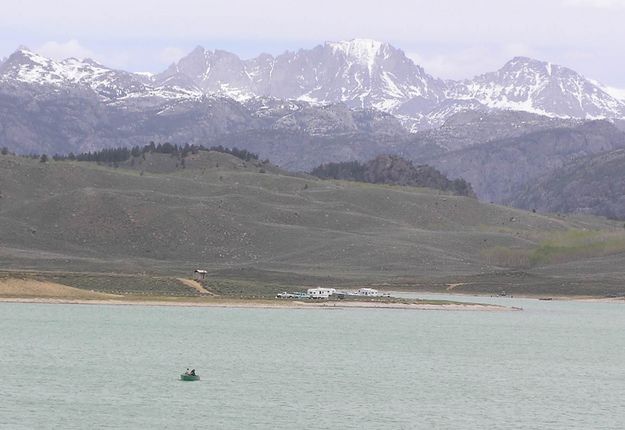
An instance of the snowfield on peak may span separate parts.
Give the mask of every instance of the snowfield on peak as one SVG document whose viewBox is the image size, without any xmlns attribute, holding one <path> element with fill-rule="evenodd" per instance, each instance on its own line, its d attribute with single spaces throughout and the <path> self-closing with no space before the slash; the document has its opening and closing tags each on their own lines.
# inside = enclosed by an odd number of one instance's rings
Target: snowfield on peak
<svg viewBox="0 0 625 430">
<path fill-rule="evenodd" d="M 384 45 L 382 42 L 369 39 L 353 39 L 348 41 L 328 42 L 327 43 L 334 51 L 343 53 L 347 58 L 367 67 L 371 71 L 376 62 L 376 58 L 380 53 L 381 49 Z"/>
</svg>

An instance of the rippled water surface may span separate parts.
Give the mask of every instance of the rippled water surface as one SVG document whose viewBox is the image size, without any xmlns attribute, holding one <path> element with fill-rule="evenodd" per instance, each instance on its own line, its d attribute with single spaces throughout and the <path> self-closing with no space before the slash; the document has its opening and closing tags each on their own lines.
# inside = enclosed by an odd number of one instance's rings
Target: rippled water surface
<svg viewBox="0 0 625 430">
<path fill-rule="evenodd" d="M 284 429 L 481 429 L 504 428 L 527 429 L 623 429 L 625 418 L 625 304 L 498 299 L 478 299 L 524 307 L 524 312 L 487 312 L 360 309 L 240 309 L 0 303 L 0 429 L 60 428 L 65 429 L 151 428 Z M 195 367 L 203 379 L 197 383 L 176 380 L 185 367 Z"/>
</svg>

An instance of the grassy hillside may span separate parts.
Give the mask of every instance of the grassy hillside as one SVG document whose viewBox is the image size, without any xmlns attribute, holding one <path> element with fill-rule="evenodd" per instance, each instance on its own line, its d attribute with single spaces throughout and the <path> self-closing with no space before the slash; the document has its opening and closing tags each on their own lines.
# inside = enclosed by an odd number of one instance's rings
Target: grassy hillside
<svg viewBox="0 0 625 430">
<path fill-rule="evenodd" d="M 559 265 L 596 258 L 621 262 L 608 265 L 610 278 L 625 279 L 625 256 L 622 247 L 571 253 L 566 258 L 509 260 L 498 257 L 506 253 L 528 255 L 540 252 L 546 238 L 592 230 L 599 238 L 622 231 L 622 225 L 596 218 L 546 216 L 479 202 L 474 199 L 418 188 L 320 180 L 311 177 L 292 175 L 262 162 L 244 162 L 225 153 L 201 152 L 187 160 L 183 169 L 176 157 L 160 154 L 146 154 L 145 160 L 138 157 L 116 168 L 93 163 L 64 161 L 41 163 L 37 160 L 0 155 L 0 269 L 68 277 L 68 284 L 119 293 L 127 286 L 135 292 L 137 276 L 152 277 L 161 289 L 167 289 L 165 280 L 191 276 L 195 268 L 209 269 L 209 288 L 221 294 L 268 295 L 286 288 L 325 284 L 342 285 L 385 284 L 422 286 L 426 279 L 433 283 L 516 270 L 535 271 L 547 282 L 567 283 L 567 272 L 558 270 Z M 588 265 L 587 279 L 604 279 L 608 270 L 594 270 Z M 112 273 L 122 278 L 114 285 L 101 279 Z M 175 281 L 171 283 L 173 289 L 185 288 Z"/>
</svg>

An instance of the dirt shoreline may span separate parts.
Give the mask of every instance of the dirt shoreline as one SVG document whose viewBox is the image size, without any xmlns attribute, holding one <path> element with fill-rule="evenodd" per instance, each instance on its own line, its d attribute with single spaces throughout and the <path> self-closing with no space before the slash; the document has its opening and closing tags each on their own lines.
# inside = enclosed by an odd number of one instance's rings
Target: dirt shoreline
<svg viewBox="0 0 625 430">
<path fill-rule="evenodd" d="M 394 290 L 395 293 L 409 293 L 431 295 L 435 295 L 448 296 L 448 295 L 478 298 L 527 299 L 554 301 L 570 301 L 591 302 L 614 303 L 625 303 L 625 297 L 610 297 L 587 295 L 570 295 L 566 296 L 560 295 L 536 294 L 514 294 L 514 296 L 494 296 L 490 294 L 470 293 L 454 291 L 450 291 L 402 290 Z"/>
<path fill-rule="evenodd" d="M 522 310 L 519 308 L 491 305 L 465 303 L 449 304 L 362 302 L 355 301 L 345 302 L 312 302 L 261 300 L 231 299 L 206 300 L 198 301 L 175 301 L 163 299 L 152 299 L 148 298 L 134 299 L 84 299 L 37 297 L 0 297 L 0 302 L 7 303 L 54 304 L 103 305 L 128 306 L 166 306 L 189 307 L 239 308 L 286 309 L 352 309 L 356 308 L 365 309 L 395 309 L 418 310 L 467 311 L 487 311 L 496 312 Z"/>
</svg>

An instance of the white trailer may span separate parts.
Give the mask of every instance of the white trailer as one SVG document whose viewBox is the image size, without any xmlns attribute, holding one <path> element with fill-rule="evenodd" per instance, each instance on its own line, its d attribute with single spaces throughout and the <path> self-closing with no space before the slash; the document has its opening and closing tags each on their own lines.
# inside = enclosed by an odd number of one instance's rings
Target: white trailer
<svg viewBox="0 0 625 430">
<path fill-rule="evenodd" d="M 311 299 L 326 299 L 330 297 L 332 295 L 336 293 L 336 289 L 332 288 L 328 288 L 319 287 L 315 288 L 311 288 L 307 290 L 307 293 Z"/>
<path fill-rule="evenodd" d="M 357 295 L 362 296 L 375 297 L 380 295 L 378 290 L 370 288 L 359 288 L 361 289 L 357 290 Z"/>
</svg>

